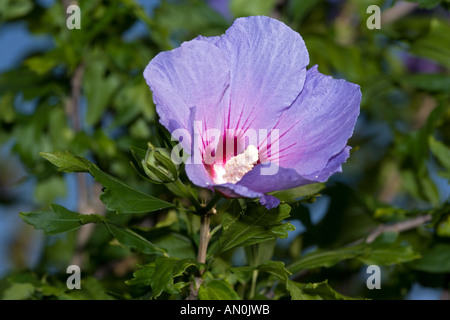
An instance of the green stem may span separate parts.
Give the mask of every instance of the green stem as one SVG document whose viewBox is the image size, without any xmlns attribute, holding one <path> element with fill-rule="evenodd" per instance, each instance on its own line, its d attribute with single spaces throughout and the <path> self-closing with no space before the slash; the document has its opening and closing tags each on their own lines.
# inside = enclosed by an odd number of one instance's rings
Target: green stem
<svg viewBox="0 0 450 320">
<path fill-rule="evenodd" d="M 201 217 L 201 222 L 198 248 L 197 261 L 202 264 L 206 264 L 207 250 L 209 241 L 211 237 L 210 226 L 210 218 L 212 214 L 215 214 L 215 210 L 214 207 L 218 201 L 222 198 L 219 193 L 215 193 L 209 202 L 205 205 L 200 205 L 201 209 L 197 212 Z M 199 288 L 203 281 L 202 276 L 204 269 L 195 276 L 193 281 L 190 286 L 190 293 L 186 300 L 196 300 L 198 296 L 198 292 Z M 213 232 L 217 231 L 217 227 L 214 231 Z"/>
<path fill-rule="evenodd" d="M 258 274 L 258 270 L 256 268 L 254 271 L 253 269 L 252 278 L 250 294 L 250 298 L 251 300 L 254 296 L 256 291 L 256 286 Z"/>
<path fill-rule="evenodd" d="M 222 224 L 218 224 L 210 233 L 210 238 L 212 238 L 215 233 L 219 231 L 222 227 Z"/>
<path fill-rule="evenodd" d="M 210 237 L 210 214 L 208 213 L 203 215 L 202 214 L 201 220 L 200 237 L 198 249 L 198 253 L 197 258 L 198 262 L 204 264 L 206 261 L 206 257 L 207 249 Z"/>
<path fill-rule="evenodd" d="M 204 209 L 198 200 L 192 192 L 181 181 L 182 180 L 178 179 L 175 182 L 168 184 L 175 188 L 183 195 L 191 201 L 195 208 L 197 213 L 198 215 L 199 213 L 199 216 Z"/>
</svg>

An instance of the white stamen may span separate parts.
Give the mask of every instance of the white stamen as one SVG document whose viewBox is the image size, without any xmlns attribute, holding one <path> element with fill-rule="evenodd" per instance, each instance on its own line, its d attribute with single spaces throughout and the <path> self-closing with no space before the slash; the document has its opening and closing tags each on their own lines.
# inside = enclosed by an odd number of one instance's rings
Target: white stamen
<svg viewBox="0 0 450 320">
<path fill-rule="evenodd" d="M 258 149 L 254 146 L 250 144 L 244 152 L 240 154 L 229 159 L 224 166 L 220 165 L 214 165 L 215 177 L 214 176 L 215 183 L 219 184 L 228 183 L 235 183 L 239 181 L 246 173 L 250 171 L 257 162 L 259 157 L 258 154 Z"/>
</svg>

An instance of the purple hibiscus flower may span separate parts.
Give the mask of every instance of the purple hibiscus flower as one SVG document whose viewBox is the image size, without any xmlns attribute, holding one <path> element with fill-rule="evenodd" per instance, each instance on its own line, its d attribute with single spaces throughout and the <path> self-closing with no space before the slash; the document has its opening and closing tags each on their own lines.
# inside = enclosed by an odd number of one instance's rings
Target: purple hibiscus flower
<svg viewBox="0 0 450 320">
<path fill-rule="evenodd" d="M 278 20 L 262 16 L 238 18 L 224 35 L 216 37 L 198 37 L 173 50 L 160 53 L 149 63 L 144 72 L 144 76 L 153 93 L 153 97 L 161 122 L 189 155 L 185 167 L 189 180 L 201 187 L 213 188 L 228 197 L 240 197 L 259 198 L 261 203 L 271 209 L 279 204 L 279 200 L 267 193 L 317 182 L 324 182 L 334 173 L 342 171 L 342 164 L 349 156 L 350 147 L 346 144 L 352 134 L 359 112 L 361 95 L 360 86 L 320 74 L 316 65 L 308 70 L 309 57 L 304 41 L 300 35 Z"/>
</svg>

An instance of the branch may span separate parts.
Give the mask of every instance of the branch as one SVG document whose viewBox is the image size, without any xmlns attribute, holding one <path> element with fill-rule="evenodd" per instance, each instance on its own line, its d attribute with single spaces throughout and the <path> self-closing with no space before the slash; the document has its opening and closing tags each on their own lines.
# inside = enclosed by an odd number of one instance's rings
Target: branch
<svg viewBox="0 0 450 320">
<path fill-rule="evenodd" d="M 216 193 L 213 197 L 208 204 L 202 204 L 203 212 L 201 215 L 201 225 L 200 230 L 198 250 L 197 261 L 202 264 L 206 263 L 207 250 L 210 238 L 211 238 L 210 225 L 210 216 L 217 213 L 215 205 L 221 198 L 220 194 Z M 194 281 L 190 283 L 190 293 L 186 300 L 197 300 L 199 288 L 203 282 L 202 276 L 204 271 L 202 270 L 194 277 Z"/>
<path fill-rule="evenodd" d="M 392 23 L 398 20 L 407 15 L 413 11 L 419 6 L 417 5 L 419 4 L 410 2 L 404 1 L 399 1 L 392 7 L 384 11 L 381 15 L 381 23 L 382 25 Z"/>
<path fill-rule="evenodd" d="M 420 216 L 412 219 L 392 224 L 385 224 L 381 225 L 368 235 L 365 241 L 366 243 L 370 243 L 374 241 L 378 236 L 385 232 L 393 231 L 397 232 L 401 232 L 413 229 L 431 220 L 433 216 L 429 215 L 423 215 L 425 216 Z"/>
</svg>

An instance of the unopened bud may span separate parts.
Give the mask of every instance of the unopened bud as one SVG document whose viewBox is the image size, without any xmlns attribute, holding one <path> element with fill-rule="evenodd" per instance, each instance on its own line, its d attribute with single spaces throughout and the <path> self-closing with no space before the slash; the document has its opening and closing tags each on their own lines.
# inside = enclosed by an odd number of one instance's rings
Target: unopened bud
<svg viewBox="0 0 450 320">
<path fill-rule="evenodd" d="M 145 159 L 146 160 L 142 160 L 142 165 L 145 172 L 149 178 L 158 183 L 168 183 L 176 181 L 178 178 L 178 166 L 173 163 L 171 159 L 171 154 L 169 150 L 164 148 L 156 148 L 150 145 L 147 151 Z"/>
</svg>

